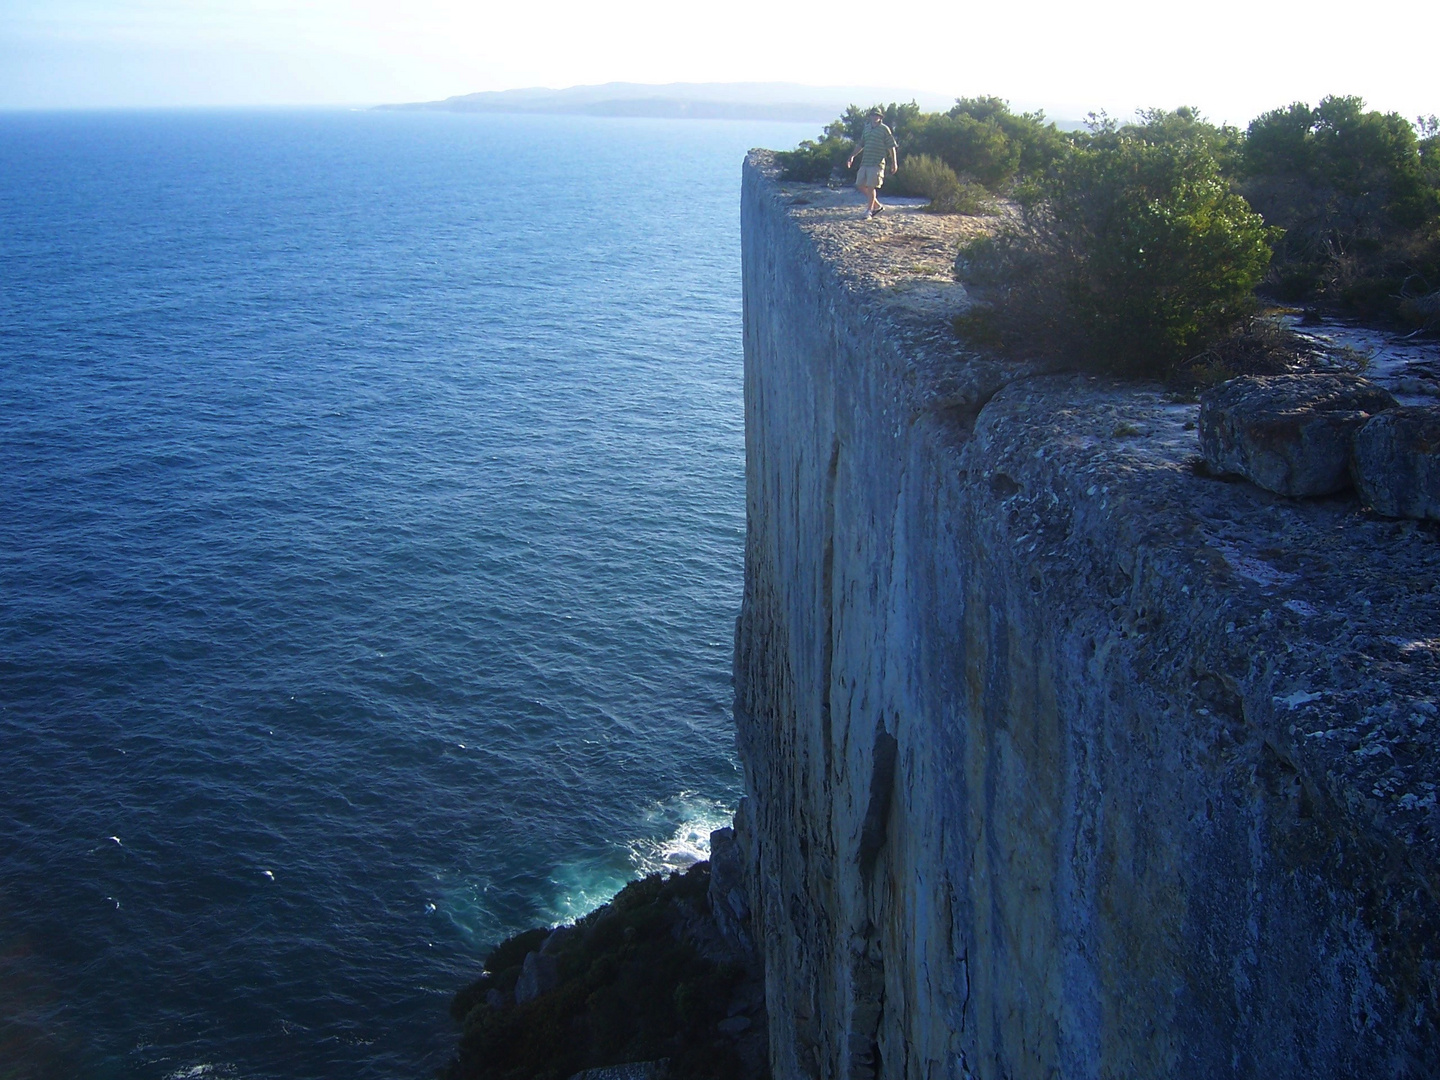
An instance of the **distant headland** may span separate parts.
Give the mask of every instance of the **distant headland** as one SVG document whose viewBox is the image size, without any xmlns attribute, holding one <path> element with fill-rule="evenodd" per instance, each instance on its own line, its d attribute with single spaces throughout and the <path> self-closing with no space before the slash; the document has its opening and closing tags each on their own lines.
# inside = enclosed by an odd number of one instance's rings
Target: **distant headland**
<svg viewBox="0 0 1440 1080">
<path fill-rule="evenodd" d="M 377 109 L 550 114 L 687 119 L 718 119 L 827 122 L 854 101 L 915 101 L 923 107 L 943 109 L 953 103 L 947 96 L 907 89 L 879 87 L 816 87 L 790 83 L 687 83 L 649 84 L 614 82 L 597 85 L 574 86 L 562 89 L 528 88 L 457 95 L 438 101 L 379 105 Z"/>
</svg>

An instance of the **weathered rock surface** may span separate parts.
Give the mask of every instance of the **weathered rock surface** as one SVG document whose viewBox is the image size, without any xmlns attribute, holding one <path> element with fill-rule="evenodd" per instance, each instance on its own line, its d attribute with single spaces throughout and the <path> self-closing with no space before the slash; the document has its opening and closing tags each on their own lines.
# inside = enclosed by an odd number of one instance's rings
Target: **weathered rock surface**
<svg viewBox="0 0 1440 1080">
<path fill-rule="evenodd" d="M 1355 483 L 1362 500 L 1382 514 L 1390 517 L 1440 520 L 1440 407 L 1397 407 L 1374 417 L 1356 434 L 1352 467 Z"/>
<path fill-rule="evenodd" d="M 1307 374 L 1237 377 L 1201 395 L 1199 426 L 1201 450 L 1208 466 L 1215 472 L 1239 475 L 1268 490 L 1291 498 L 1333 494 L 1351 485 L 1350 458 L 1354 435 L 1376 413 L 1398 405 L 1391 393 L 1358 376 L 1333 373 Z"/>
<path fill-rule="evenodd" d="M 745 953 L 754 953 L 755 945 L 749 929 L 750 912 L 742 859 L 733 828 L 723 828 L 710 833 L 710 881 L 708 897 L 711 917 L 720 933 L 731 945 Z"/>
<path fill-rule="evenodd" d="M 908 215 L 899 210 L 864 242 L 853 209 L 828 207 L 773 179 L 767 155 L 749 159 L 743 189 L 748 523 L 745 593 L 735 641 L 736 721 L 748 796 L 736 823 L 766 975 L 773 1076 L 929 1080 L 987 1077 L 1434 1077 L 1440 1020 L 1440 546 L 1429 525 L 1379 520 L 1356 501 L 1291 501 L 1195 469 L 1195 410 L 1152 389 L 963 355 L 947 326 L 964 297 L 905 275 Z"/>
</svg>

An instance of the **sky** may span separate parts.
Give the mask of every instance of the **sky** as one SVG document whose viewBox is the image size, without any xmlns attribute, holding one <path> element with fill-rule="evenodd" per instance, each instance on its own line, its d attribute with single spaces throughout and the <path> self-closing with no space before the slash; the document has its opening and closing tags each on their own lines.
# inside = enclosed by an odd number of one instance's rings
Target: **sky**
<svg viewBox="0 0 1440 1080">
<path fill-rule="evenodd" d="M 1327 0 L 1213 0 L 1203 4 L 1099 0 L 1086 6 L 1048 0 L 1013 4 L 915 1 L 900 5 L 831 0 L 822 6 L 741 0 L 700 5 L 669 0 L 503 0 L 294 0 L 0 0 L 0 109 L 279 105 L 353 105 L 434 99 L 482 90 L 627 81 L 648 83 L 778 81 L 817 85 L 896 85 L 945 97 L 993 94 L 1064 120 L 1102 109 L 1123 118 L 1139 107 L 1193 105 L 1213 120 L 1242 124 L 1265 109 L 1332 93 L 1360 95 L 1375 107 L 1412 117 L 1440 112 L 1440 83 L 1434 63 L 1440 16 L 1437 0 L 1393 0 L 1376 8 Z"/>
</svg>

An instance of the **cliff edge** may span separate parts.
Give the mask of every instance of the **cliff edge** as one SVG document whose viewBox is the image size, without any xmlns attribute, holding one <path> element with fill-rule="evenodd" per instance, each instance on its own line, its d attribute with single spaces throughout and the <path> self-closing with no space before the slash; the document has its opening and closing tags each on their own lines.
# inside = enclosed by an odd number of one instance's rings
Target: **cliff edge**
<svg viewBox="0 0 1440 1080">
<path fill-rule="evenodd" d="M 1440 1041 L 1440 537 L 1433 525 L 1379 519 L 1350 495 L 1296 502 L 1197 470 L 1196 410 L 1151 387 L 968 354 L 948 326 L 967 299 L 948 271 L 959 220 L 896 210 L 873 222 L 822 188 L 778 183 L 771 155 L 757 150 L 746 160 L 742 200 L 748 528 L 744 601 L 735 639 L 736 718 L 747 793 L 736 822 L 766 974 L 772 1072 L 778 1078 L 1436 1076 Z"/>
</svg>

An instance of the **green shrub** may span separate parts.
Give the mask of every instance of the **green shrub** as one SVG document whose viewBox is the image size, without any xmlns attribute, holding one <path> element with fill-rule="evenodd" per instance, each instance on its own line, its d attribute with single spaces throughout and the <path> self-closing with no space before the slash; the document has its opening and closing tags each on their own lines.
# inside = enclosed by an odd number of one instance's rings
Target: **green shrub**
<svg viewBox="0 0 1440 1080">
<path fill-rule="evenodd" d="M 820 140 L 803 140 L 795 150 L 777 152 L 776 159 L 782 170 L 781 179 L 786 181 L 823 182 L 830 180 L 834 168 L 842 165 L 850 153 L 851 143 L 843 138 L 828 134 Z"/>
<path fill-rule="evenodd" d="M 951 168 L 941 160 L 922 154 L 909 157 L 901 170 L 887 179 L 885 191 L 892 195 L 927 198 L 931 203 L 925 208 L 931 212 L 974 215 L 993 212 L 994 207 L 987 191 L 978 184 L 961 180 Z"/>
<path fill-rule="evenodd" d="M 945 114 L 926 114 L 912 119 L 903 137 L 897 133 L 903 155 L 925 154 L 941 159 L 959 175 L 970 178 L 996 193 L 1008 187 L 1018 177 L 1039 173 L 1066 150 L 1066 139 L 1053 124 L 1045 124 L 1043 114 L 1014 114 L 1000 98 L 959 99 L 954 107 Z"/>
<path fill-rule="evenodd" d="M 1282 300 L 1334 302 L 1363 316 L 1396 314 L 1407 298 L 1440 288 L 1440 130 L 1421 118 L 1415 126 L 1397 114 L 1366 110 L 1360 97 L 1331 97 L 1313 107 L 1301 102 L 1263 114 L 1250 124 L 1238 165 L 1245 194 L 1268 221 L 1287 230 L 1266 287 Z"/>
<path fill-rule="evenodd" d="M 962 186 L 968 179 L 998 193 L 1018 178 L 1040 172 L 1067 149 L 1066 137 L 1040 113 L 1015 114 L 999 97 L 960 99 L 948 113 L 922 113 L 915 102 L 876 104 L 898 141 L 902 167 L 913 156 L 924 155 L 941 160 L 959 175 Z M 843 115 L 827 126 L 819 140 L 804 140 L 797 149 L 778 153 L 783 179 L 816 182 L 829 179 L 832 168 L 843 163 L 861 136 L 871 109 L 851 104 Z"/>
<path fill-rule="evenodd" d="M 1149 113 L 1142 123 L 1121 128 L 1103 120 L 1037 182 L 1016 226 L 962 251 L 956 269 L 977 284 L 990 286 L 993 307 L 956 328 L 998 342 L 1011 351 L 1044 351 L 1094 368 L 1140 375 L 1165 375 L 1235 325 L 1253 306 L 1253 290 L 1268 266 L 1274 234 L 1227 183 L 1209 135 L 1176 133 L 1170 113 Z"/>
<path fill-rule="evenodd" d="M 914 101 L 907 103 L 876 103 L 868 109 L 853 104 L 848 107 L 844 115 L 826 127 L 826 136 L 846 139 L 852 144 L 858 142 L 862 135 L 870 112 L 876 109 L 881 110 L 883 121 L 902 144 L 913 126 L 924 118 L 918 106 Z"/>
<path fill-rule="evenodd" d="M 787 181 L 824 182 L 830 179 L 835 169 L 842 167 L 862 135 L 870 109 L 851 104 L 843 116 L 827 125 L 819 140 L 803 140 L 795 150 L 777 152 L 776 159 L 782 170 L 781 179 Z M 876 104 L 884 114 L 886 123 L 899 138 L 920 115 L 918 106 L 913 102 L 903 104 L 891 102 L 888 106 Z"/>
</svg>

